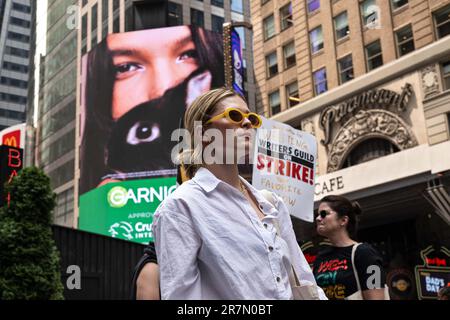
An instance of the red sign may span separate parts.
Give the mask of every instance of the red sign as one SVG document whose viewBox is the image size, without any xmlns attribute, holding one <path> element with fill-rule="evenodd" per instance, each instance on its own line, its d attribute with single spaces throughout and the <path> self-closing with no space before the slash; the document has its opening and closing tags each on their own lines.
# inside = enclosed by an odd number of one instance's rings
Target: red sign
<svg viewBox="0 0 450 320">
<path fill-rule="evenodd" d="M 16 176 L 23 166 L 23 149 L 11 147 L 11 146 L 2 145 L 0 148 L 0 206 L 2 206 L 5 202 L 9 204 L 10 198 L 9 194 L 4 194 L 4 187 L 5 183 L 11 183 L 12 179 Z"/>
<path fill-rule="evenodd" d="M 2 137 L 2 144 L 8 146 L 14 147 L 16 148 L 20 148 L 20 144 L 21 140 L 20 139 L 21 135 L 21 131 L 19 130 L 15 130 L 17 131 L 13 131 L 6 134 Z"/>
</svg>

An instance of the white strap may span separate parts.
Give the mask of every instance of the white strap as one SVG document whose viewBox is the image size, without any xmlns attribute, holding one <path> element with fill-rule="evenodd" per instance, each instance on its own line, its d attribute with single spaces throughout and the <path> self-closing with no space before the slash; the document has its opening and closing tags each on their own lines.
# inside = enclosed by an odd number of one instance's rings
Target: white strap
<svg viewBox="0 0 450 320">
<path fill-rule="evenodd" d="M 291 262 L 291 268 L 293 276 L 294 285 L 296 286 L 300 286 L 300 283 L 299 278 Z M 277 219 L 274 219 L 272 220 L 277 232 L 277 235 L 281 238 L 282 238 L 281 235 L 280 227 Z M 300 251 L 300 248 L 299 249 Z"/>
<path fill-rule="evenodd" d="M 355 243 L 357 244 L 353 245 L 351 256 L 351 260 L 354 273 L 355 279 L 356 279 L 357 287 L 358 291 L 361 291 L 361 287 L 360 283 L 359 278 L 355 264 L 355 256 L 357 247 L 362 243 Z"/>
<path fill-rule="evenodd" d="M 266 200 L 269 201 L 275 208 L 275 199 L 272 192 L 269 191 L 265 189 L 260 190 L 260 191 Z M 295 286 L 300 286 L 300 283 L 299 278 L 291 262 L 291 268 L 293 276 L 293 279 Z M 281 239 L 281 233 L 279 224 L 277 218 L 276 218 L 272 220 L 277 232 L 277 234 Z"/>
</svg>

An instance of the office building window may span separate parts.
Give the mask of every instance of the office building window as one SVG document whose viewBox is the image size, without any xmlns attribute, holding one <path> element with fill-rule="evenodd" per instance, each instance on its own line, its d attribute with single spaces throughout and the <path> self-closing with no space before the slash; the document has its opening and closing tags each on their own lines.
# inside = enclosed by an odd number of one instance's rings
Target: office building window
<svg viewBox="0 0 450 320">
<path fill-rule="evenodd" d="M 168 10 L 169 26 L 174 26 L 183 25 L 182 9 L 182 5 L 176 3 L 170 2 L 168 4 Z"/>
<path fill-rule="evenodd" d="M 108 24 L 109 6 L 109 1 L 107 0 L 103 0 L 102 3 L 102 13 L 101 22 L 103 27 L 102 28 L 102 38 L 104 38 L 107 36 L 108 32 Z"/>
<path fill-rule="evenodd" d="M 224 18 L 219 16 L 213 15 L 212 16 L 212 31 L 219 32 L 217 33 L 222 33 L 223 31 Z"/>
<path fill-rule="evenodd" d="M 246 47 L 245 34 L 244 27 L 236 27 L 235 29 L 239 36 L 241 43 L 242 50 L 243 49 L 247 48 Z"/>
<path fill-rule="evenodd" d="M 340 14 L 334 18 L 334 23 L 336 38 L 336 40 L 338 40 L 345 37 L 349 34 L 349 29 L 347 12 L 345 11 Z"/>
<path fill-rule="evenodd" d="M 21 104 L 26 104 L 27 102 L 27 98 L 22 96 L 14 95 L 15 94 L 1 93 L 0 91 L 0 100 L 2 101 L 14 103 Z"/>
<path fill-rule="evenodd" d="M 16 17 L 11 17 L 10 19 L 10 23 L 13 25 L 22 27 L 26 28 L 30 28 L 31 24 L 30 22 Z"/>
<path fill-rule="evenodd" d="M 450 5 L 449 5 L 434 13 L 434 17 L 436 30 L 436 34 L 438 39 L 450 34 Z"/>
<path fill-rule="evenodd" d="M 25 119 L 25 113 L 23 112 L 11 110 L 5 109 L 0 109 L 0 117 L 3 117 L 12 119 L 21 120 Z"/>
<path fill-rule="evenodd" d="M 272 15 L 270 15 L 263 20 L 263 24 L 264 40 L 266 40 L 274 36 L 275 35 L 275 31 L 274 16 Z"/>
<path fill-rule="evenodd" d="M 212 5 L 222 8 L 224 7 L 224 0 L 211 0 L 211 5 Z"/>
<path fill-rule="evenodd" d="M 450 133 L 450 113 L 447 113 L 447 125 L 449 129 L 449 135 Z"/>
<path fill-rule="evenodd" d="M 82 38 L 81 42 L 82 46 L 81 52 L 83 56 L 87 51 L 87 22 L 88 24 L 87 18 L 87 14 L 85 14 L 84 16 L 83 14 L 82 21 L 81 30 Z"/>
<path fill-rule="evenodd" d="M 366 46 L 367 67 L 368 71 L 372 70 L 382 65 L 383 65 L 382 53 L 380 41 L 378 40 Z"/>
<path fill-rule="evenodd" d="M 442 66 L 443 84 L 444 90 L 450 90 L 450 60 L 446 61 L 447 62 L 442 63 L 441 68 Z"/>
<path fill-rule="evenodd" d="M 397 45 L 397 52 L 399 57 L 400 57 L 406 54 L 415 50 L 415 48 L 412 29 L 410 24 L 407 26 L 395 32 Z"/>
<path fill-rule="evenodd" d="M 281 111 L 280 96 L 279 92 L 278 90 L 270 94 L 269 95 L 269 105 L 270 111 L 272 116 L 280 112 Z"/>
<path fill-rule="evenodd" d="M 327 86 L 326 69 L 324 68 L 318 70 L 313 73 L 314 87 L 315 95 L 318 95 L 322 93 L 327 91 Z"/>
<path fill-rule="evenodd" d="M 204 27 L 204 16 L 203 12 L 195 9 L 191 8 L 191 23 L 199 27 Z"/>
<path fill-rule="evenodd" d="M 408 0 L 391 0 L 391 2 L 393 10 L 395 10 L 407 4 L 408 2 Z"/>
<path fill-rule="evenodd" d="M 68 216 L 72 214 L 73 212 L 74 201 L 74 197 L 73 188 L 72 188 L 57 195 L 56 204 L 54 211 L 55 216 L 58 220 L 63 219 L 65 219 L 62 221 L 66 222 L 68 218 Z"/>
<path fill-rule="evenodd" d="M 313 54 L 323 49 L 323 38 L 322 27 L 320 26 L 314 29 L 310 32 L 310 36 L 311 50 Z"/>
<path fill-rule="evenodd" d="M 235 12 L 241 13 L 242 15 L 243 11 L 243 0 L 231 0 L 231 10 Z"/>
<path fill-rule="evenodd" d="M 286 85 L 286 89 L 287 105 L 288 107 L 292 107 L 296 105 L 300 102 L 299 97 L 298 83 L 297 82 L 293 82 L 293 83 Z"/>
<path fill-rule="evenodd" d="M 31 7 L 26 5 L 21 4 L 14 2 L 13 3 L 13 10 L 25 13 L 31 13 Z"/>
<path fill-rule="evenodd" d="M 97 33 L 98 9 L 98 5 L 96 4 L 92 7 L 91 18 L 91 47 L 94 47 L 97 43 Z"/>
<path fill-rule="evenodd" d="M 30 42 L 30 37 L 26 35 L 10 31 L 8 33 L 8 39 L 21 42 L 28 43 Z"/>
<path fill-rule="evenodd" d="M 363 25 L 369 27 L 378 21 L 378 8 L 375 0 L 364 0 L 360 5 L 363 23 Z"/>
<path fill-rule="evenodd" d="M 352 59 L 352 55 L 350 54 L 339 60 L 338 61 L 339 74 L 340 78 L 340 83 L 342 84 L 353 79 L 354 78 L 353 67 Z"/>
<path fill-rule="evenodd" d="M 278 74 L 278 70 L 277 55 L 275 50 L 274 52 L 266 56 L 266 67 L 267 77 L 269 78 L 277 74 Z"/>
<path fill-rule="evenodd" d="M 6 70 L 8 70 L 23 73 L 28 73 L 29 68 L 28 67 L 28 66 L 6 61 L 3 64 L 3 68 Z"/>
<path fill-rule="evenodd" d="M 289 3 L 288 4 L 281 8 L 280 11 L 280 15 L 281 29 L 282 31 L 292 26 L 293 25 L 292 10 L 292 5 L 293 4 Z"/>
<path fill-rule="evenodd" d="M 320 8 L 320 0 L 307 0 L 307 3 L 308 13 L 311 13 L 315 11 Z"/>
<path fill-rule="evenodd" d="M 16 87 L 26 89 L 28 85 L 28 82 L 26 81 L 15 79 L 7 77 L 1 77 L 0 79 L 0 83 L 4 85 Z"/>
<path fill-rule="evenodd" d="M 284 61 L 284 65 L 285 69 L 290 68 L 290 67 L 295 65 L 296 63 L 295 50 L 295 46 L 294 42 L 290 42 L 290 43 L 286 45 L 283 47 Z"/>
<path fill-rule="evenodd" d="M 29 56 L 29 51 L 22 49 L 11 47 L 7 46 L 5 52 L 7 54 L 24 58 L 28 58 Z"/>
</svg>

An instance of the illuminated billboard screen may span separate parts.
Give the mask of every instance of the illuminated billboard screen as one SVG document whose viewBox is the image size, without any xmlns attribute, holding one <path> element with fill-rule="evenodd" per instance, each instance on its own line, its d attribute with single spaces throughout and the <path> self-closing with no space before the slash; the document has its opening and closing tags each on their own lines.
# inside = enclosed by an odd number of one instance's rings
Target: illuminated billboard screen
<svg viewBox="0 0 450 320">
<path fill-rule="evenodd" d="M 101 214 L 109 215 L 118 210 L 111 205 L 110 189 L 124 184 L 125 191 L 131 189 L 125 185 L 131 181 L 135 190 L 158 190 L 157 182 L 162 186 L 170 188 L 169 184 L 175 185 L 176 168 L 171 159 L 171 150 L 179 142 L 171 140 L 171 135 L 174 130 L 182 126 L 182 118 L 186 109 L 196 97 L 212 88 L 224 86 L 223 46 L 222 35 L 193 26 L 177 26 L 166 28 L 112 34 L 83 57 L 82 62 L 80 173 L 79 188 L 79 227 L 87 231 L 93 231 L 113 236 L 118 233 L 109 231 L 114 223 L 127 222 L 135 229 L 135 220 L 130 223 L 129 218 L 137 216 L 135 202 L 130 201 L 119 209 L 121 213 L 113 221 L 107 218 L 93 222 L 92 215 Z M 139 240 L 127 239 L 144 243 L 150 241 L 152 237 L 144 237 Z M 155 196 L 153 205 L 159 203 L 163 198 Z M 106 220 L 108 225 L 93 227 Z M 146 212 L 139 212 L 144 217 Z M 146 201 L 147 195 L 142 198 Z"/>
</svg>

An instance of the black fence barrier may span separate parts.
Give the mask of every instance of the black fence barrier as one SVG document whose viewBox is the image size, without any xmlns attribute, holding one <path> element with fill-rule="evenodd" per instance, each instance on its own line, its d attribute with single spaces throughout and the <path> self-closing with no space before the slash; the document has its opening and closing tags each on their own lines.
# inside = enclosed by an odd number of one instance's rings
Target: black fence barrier
<svg viewBox="0 0 450 320">
<path fill-rule="evenodd" d="M 60 252 L 61 260 L 61 278 L 64 289 L 64 296 L 66 300 L 117 299 L 121 300 L 130 298 L 130 291 L 133 269 L 143 253 L 144 246 L 139 244 L 73 229 L 59 226 L 52 226 L 53 233 L 56 244 Z"/>
</svg>

